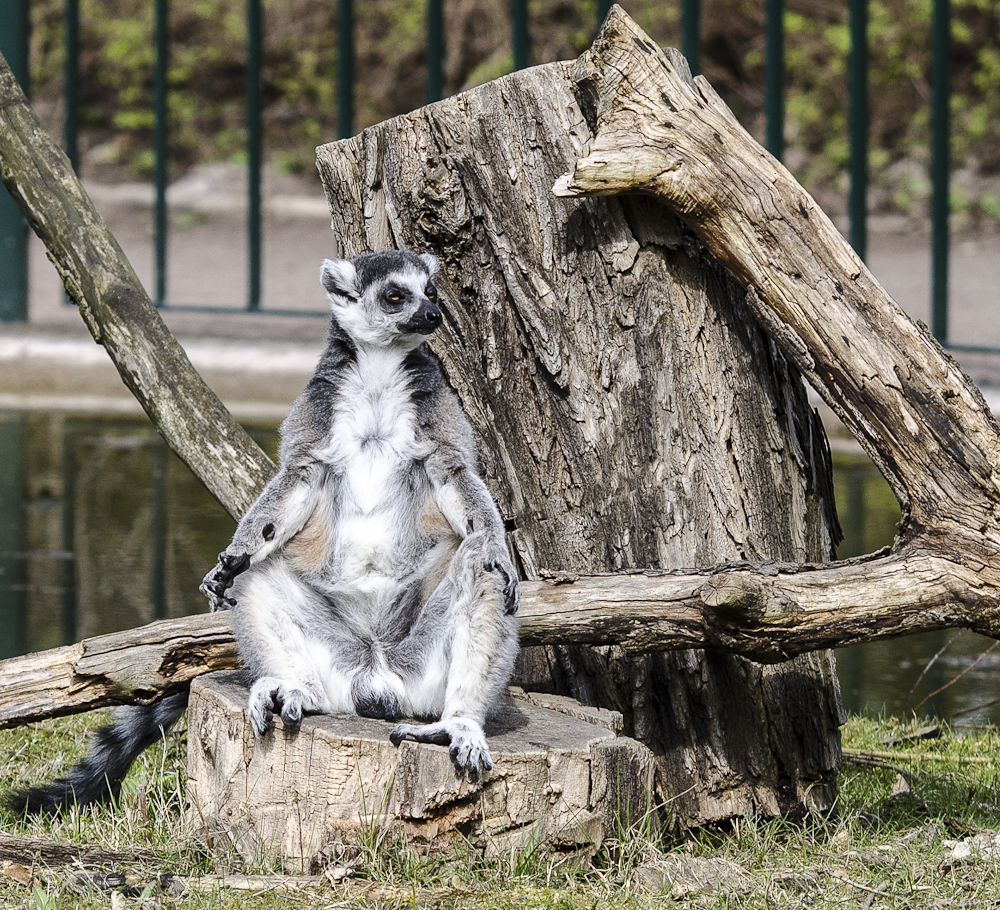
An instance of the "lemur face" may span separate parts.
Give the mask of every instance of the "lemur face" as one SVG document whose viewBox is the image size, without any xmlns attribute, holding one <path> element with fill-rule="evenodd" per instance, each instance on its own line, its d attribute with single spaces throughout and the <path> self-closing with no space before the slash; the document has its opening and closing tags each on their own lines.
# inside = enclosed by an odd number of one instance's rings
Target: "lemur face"
<svg viewBox="0 0 1000 910">
<path fill-rule="evenodd" d="M 320 270 L 320 277 L 330 302 L 333 317 L 345 332 L 357 343 L 363 345 L 414 348 L 424 341 L 442 322 L 433 276 L 437 268 L 437 260 L 429 254 L 418 255 L 403 251 L 386 251 L 361 255 L 352 260 L 324 260 Z"/>
</svg>

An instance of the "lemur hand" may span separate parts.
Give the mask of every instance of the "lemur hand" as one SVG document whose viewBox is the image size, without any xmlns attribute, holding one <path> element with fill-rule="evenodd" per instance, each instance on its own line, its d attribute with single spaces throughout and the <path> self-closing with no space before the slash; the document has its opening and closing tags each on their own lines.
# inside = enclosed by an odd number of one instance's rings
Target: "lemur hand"
<svg viewBox="0 0 1000 910">
<path fill-rule="evenodd" d="M 199 589 L 204 594 L 209 598 L 211 611 L 227 610 L 235 605 L 236 601 L 232 598 L 226 596 L 226 592 L 233 584 L 235 578 L 250 566 L 250 556 L 246 553 L 232 553 L 228 551 L 219 554 L 217 565 L 206 575 Z"/>
<path fill-rule="evenodd" d="M 487 571 L 497 573 L 503 581 L 503 591 L 505 612 L 508 616 L 515 614 L 519 608 L 520 592 L 520 587 L 516 569 L 505 547 L 494 547 L 488 549 L 484 556 L 484 567 Z"/>
</svg>

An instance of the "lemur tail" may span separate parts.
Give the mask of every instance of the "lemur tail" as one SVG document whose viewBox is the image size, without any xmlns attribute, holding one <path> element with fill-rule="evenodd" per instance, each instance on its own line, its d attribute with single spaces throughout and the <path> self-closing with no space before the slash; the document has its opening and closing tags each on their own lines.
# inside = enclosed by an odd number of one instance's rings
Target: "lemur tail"
<svg viewBox="0 0 1000 910">
<path fill-rule="evenodd" d="M 161 739 L 185 712 L 189 693 L 185 690 L 149 706 L 117 708 L 114 723 L 97 731 L 83 760 L 71 769 L 67 776 L 42 785 L 9 794 L 4 801 L 8 809 L 20 815 L 48 814 L 54 815 L 72 806 L 106 802 L 118 795 L 123 781 L 133 763 L 140 753 Z"/>
</svg>

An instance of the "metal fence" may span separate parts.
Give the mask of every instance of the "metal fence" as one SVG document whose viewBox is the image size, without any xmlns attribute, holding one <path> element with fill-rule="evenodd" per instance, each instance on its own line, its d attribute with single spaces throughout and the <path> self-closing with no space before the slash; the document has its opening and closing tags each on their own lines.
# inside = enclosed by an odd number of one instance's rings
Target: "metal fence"
<svg viewBox="0 0 1000 910">
<path fill-rule="evenodd" d="M 931 116 L 931 328 L 938 340 L 948 345 L 949 190 L 950 156 L 950 0 L 933 0 Z M 848 208 L 850 241 L 863 260 L 867 255 L 868 140 L 869 128 L 868 0 L 850 0 L 849 118 L 850 172 Z M 262 37 L 261 0 L 246 0 L 247 42 L 246 124 L 248 185 L 246 231 L 248 270 L 247 312 L 277 312 L 261 309 L 261 190 L 263 137 L 261 91 Z M 155 0 L 154 127 L 153 298 L 158 308 L 195 309 L 170 305 L 167 284 L 168 225 L 166 195 L 167 179 L 167 88 L 169 0 Z M 27 239 L 25 222 L 6 192 L 0 199 L 0 322 L 24 321 L 27 313 Z M 784 154 L 784 0 L 765 0 L 765 145 L 779 160 Z M 341 138 L 354 134 L 354 0 L 338 0 L 338 130 Z M 65 0 L 64 144 L 71 163 L 77 164 L 77 115 L 79 0 Z M 27 90 L 28 86 L 28 0 L 5 0 L 0 5 L 0 49 Z M 426 101 L 441 99 L 444 85 L 443 63 L 446 33 L 442 0 L 426 0 Z M 515 70 L 528 66 L 531 59 L 528 0 L 509 0 L 512 57 Z M 700 68 L 700 0 L 681 0 L 681 48 L 695 74 Z M 597 0 L 595 30 L 610 9 L 611 0 Z M 993 350 L 966 346 L 952 346 L 964 351 Z"/>
</svg>

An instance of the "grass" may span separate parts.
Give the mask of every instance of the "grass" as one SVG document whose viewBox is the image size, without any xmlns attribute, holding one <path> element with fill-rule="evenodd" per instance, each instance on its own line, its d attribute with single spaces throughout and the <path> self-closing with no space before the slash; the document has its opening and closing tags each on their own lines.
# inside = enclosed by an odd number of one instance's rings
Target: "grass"
<svg viewBox="0 0 1000 910">
<path fill-rule="evenodd" d="M 131 859 L 102 867 L 103 879 L 74 866 L 37 867 L 29 884 L 28 871 L 6 865 L 0 879 L 0 906 L 32 908 L 228 908 L 449 907 L 581 910 L 675 907 L 740 908 L 778 907 L 977 908 L 1000 907 L 1000 849 L 990 850 L 1000 819 L 1000 733 L 994 729 L 935 729 L 930 739 L 917 723 L 853 717 L 843 730 L 847 756 L 841 776 L 838 804 L 831 814 L 800 826 L 781 820 L 743 819 L 726 831 L 699 831 L 680 843 L 664 843 L 653 831 L 623 832 L 607 842 L 592 862 L 573 862 L 534 846 L 487 861 L 471 850 L 448 859 L 430 858 L 403 841 L 373 829 L 349 860 L 340 861 L 352 871 L 347 884 L 335 886 L 323 878 L 294 887 L 247 890 L 217 887 L 181 894 L 159 875 L 259 875 L 279 872 L 274 867 L 247 865 L 235 854 L 208 855 L 184 825 L 184 731 L 180 730 L 139 759 L 116 807 L 78 809 L 59 821 L 3 818 L 2 833 L 89 844 L 127 853 Z M 89 730 L 107 718 L 84 716 L 0 733 L 0 785 L 3 789 L 62 773 L 84 748 Z"/>
</svg>

